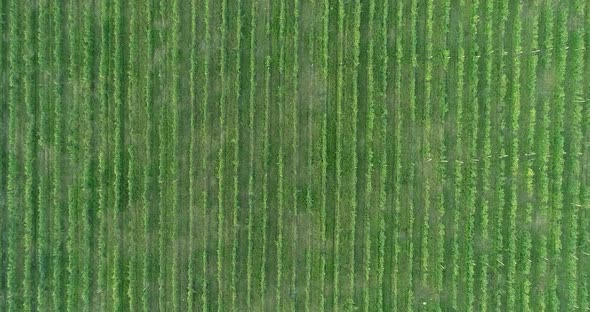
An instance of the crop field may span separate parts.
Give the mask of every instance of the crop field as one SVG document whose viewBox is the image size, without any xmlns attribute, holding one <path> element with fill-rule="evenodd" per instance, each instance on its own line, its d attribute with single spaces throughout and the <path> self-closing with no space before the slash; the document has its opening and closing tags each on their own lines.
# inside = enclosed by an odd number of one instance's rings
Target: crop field
<svg viewBox="0 0 590 312">
<path fill-rule="evenodd" d="M 590 311 L 590 0 L 0 0 L 0 312 L 65 311 L 508 311 Z"/>
</svg>

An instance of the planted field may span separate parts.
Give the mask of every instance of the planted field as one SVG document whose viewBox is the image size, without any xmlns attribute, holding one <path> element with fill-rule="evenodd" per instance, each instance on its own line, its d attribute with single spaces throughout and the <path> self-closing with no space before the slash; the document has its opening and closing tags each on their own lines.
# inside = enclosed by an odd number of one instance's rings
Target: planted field
<svg viewBox="0 0 590 312">
<path fill-rule="evenodd" d="M 566 311 L 590 311 L 590 3 L 585 0 L 401 0 L 92 0 L 0 0 L 0 311 Z"/>
</svg>

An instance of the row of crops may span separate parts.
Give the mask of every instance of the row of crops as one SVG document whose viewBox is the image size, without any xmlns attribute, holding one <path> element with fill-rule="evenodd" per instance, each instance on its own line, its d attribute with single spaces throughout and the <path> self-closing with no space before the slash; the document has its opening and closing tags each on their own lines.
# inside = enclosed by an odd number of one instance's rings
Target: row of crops
<svg viewBox="0 0 590 312">
<path fill-rule="evenodd" d="M 0 311 L 581 311 L 590 310 L 590 3 L 585 0 L 218 0 L 87 0 L 0 0 Z"/>
</svg>

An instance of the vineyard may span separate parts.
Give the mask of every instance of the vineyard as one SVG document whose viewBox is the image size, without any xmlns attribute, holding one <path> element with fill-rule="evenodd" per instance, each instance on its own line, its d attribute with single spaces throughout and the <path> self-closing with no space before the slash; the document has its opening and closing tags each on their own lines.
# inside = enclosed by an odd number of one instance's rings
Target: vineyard
<svg viewBox="0 0 590 312">
<path fill-rule="evenodd" d="M 497 311 L 590 311 L 590 0 L 578 0 L 0 0 L 0 312 L 57 311 Z"/>
</svg>

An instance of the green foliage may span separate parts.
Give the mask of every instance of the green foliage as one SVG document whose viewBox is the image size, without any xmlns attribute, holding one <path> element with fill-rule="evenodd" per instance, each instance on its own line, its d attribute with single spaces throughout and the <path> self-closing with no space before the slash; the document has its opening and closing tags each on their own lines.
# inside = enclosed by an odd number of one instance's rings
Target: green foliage
<svg viewBox="0 0 590 312">
<path fill-rule="evenodd" d="M 522 23 L 531 24 L 530 28 L 521 29 L 521 35 L 523 40 L 521 54 L 523 55 L 521 65 L 521 110 L 518 122 L 519 126 L 519 144 L 518 161 L 521 167 L 518 174 L 519 180 L 517 188 L 517 224 L 524 224 L 523 230 L 517 232 L 517 248 L 516 269 L 518 281 L 522 282 L 522 287 L 517 288 L 516 302 L 519 303 L 519 309 L 526 311 L 532 311 L 531 292 L 532 286 L 531 279 L 533 263 L 531 258 L 533 245 L 534 217 L 533 212 L 535 199 L 534 188 L 535 168 L 534 151 L 534 131 L 536 127 L 537 110 L 535 104 L 537 98 L 536 91 L 537 75 L 536 77 L 538 55 L 524 52 L 538 50 L 538 20 L 537 13 L 539 9 L 538 4 L 533 3 L 522 7 Z"/>
<path fill-rule="evenodd" d="M 24 60 L 23 83 L 23 92 L 25 109 L 26 109 L 24 148 L 24 192 L 23 196 L 24 200 L 24 265 L 23 288 L 23 305 L 22 310 L 28 312 L 33 310 L 33 303 L 36 298 L 34 285 L 37 279 L 33 265 L 37 251 L 34 245 L 34 230 L 35 226 L 34 213 L 37 203 L 37 196 L 36 191 L 37 185 L 36 176 L 32 174 L 36 169 L 36 164 L 37 144 L 35 144 L 37 132 L 36 127 L 37 120 L 36 108 L 37 104 L 34 86 L 37 80 L 35 76 L 35 70 L 37 66 L 35 59 L 36 36 L 34 36 L 34 28 L 33 24 L 35 17 L 32 6 L 26 6 L 24 9 L 24 47 L 23 56 Z"/>
<path fill-rule="evenodd" d="M 250 34 L 249 51 L 250 55 L 249 62 L 249 81 L 250 87 L 249 91 L 248 106 L 249 158 L 248 200 L 247 204 L 248 210 L 248 224 L 247 245 L 248 243 L 246 270 L 247 279 L 246 304 L 246 309 L 251 310 L 253 305 L 252 302 L 253 293 L 252 289 L 255 288 L 253 277 L 255 268 L 253 264 L 254 258 L 254 231 L 255 217 L 255 184 L 255 137 L 257 133 L 255 131 L 255 96 L 257 84 L 256 80 L 256 65 L 255 48 L 257 41 L 256 31 L 257 29 L 257 21 L 256 16 L 258 8 L 257 3 L 252 3 L 250 14 Z"/>
<path fill-rule="evenodd" d="M 533 233 L 536 238 L 533 245 L 536 255 L 533 265 L 533 279 L 546 283 L 550 280 L 547 274 L 548 264 L 548 230 L 539 226 L 549 219 L 549 177 L 548 173 L 549 163 L 549 123 L 550 95 L 552 91 L 548 89 L 546 74 L 552 66 L 553 44 L 553 11 L 548 4 L 544 2 L 540 5 L 539 22 L 539 59 L 536 73 L 537 77 L 535 112 L 536 116 L 534 133 L 534 195 L 534 202 L 537 207 L 533 213 Z M 546 288 L 536 288 L 532 295 L 535 310 L 546 310 Z"/>
<path fill-rule="evenodd" d="M 562 255 L 562 229 L 563 203 L 564 143 L 563 131 L 564 127 L 565 91 L 564 87 L 566 60 L 566 50 L 557 48 L 567 46 L 567 35 L 566 26 L 568 13 L 564 5 L 555 4 L 552 8 L 555 12 L 553 27 L 553 43 L 554 53 L 552 53 L 554 82 L 550 97 L 549 120 L 549 171 L 548 175 L 549 181 L 549 218 L 552 226 L 549 232 L 549 241 L 548 256 L 550 263 L 548 267 L 549 275 L 548 281 L 547 310 L 561 310 L 560 294 L 563 288 L 559 286 L 561 279 L 560 268 L 563 260 Z"/>
<path fill-rule="evenodd" d="M 182 311 L 332 311 L 447 311 L 529 311 L 586 310 L 589 305 L 588 127 L 590 10 L 586 1 L 417 0 L 145 1 L 100 0 L 78 2 L 72 1 L 5 1 L 0 4 L 0 25 L 6 29 L 0 48 L 0 131 L 0 310 L 5 311 Z"/>
<path fill-rule="evenodd" d="M 38 138 L 37 144 L 39 150 L 38 169 L 40 173 L 38 187 L 37 223 L 38 235 L 37 262 L 38 278 L 36 306 L 51 307 L 51 296 L 49 292 L 51 288 L 51 249 L 52 244 L 51 215 L 55 211 L 55 207 L 51 202 L 51 193 L 54 186 L 51 180 L 54 167 L 50 155 L 55 152 L 52 145 L 53 122 L 52 113 L 54 105 L 50 87 L 52 76 L 51 70 L 53 57 L 51 49 L 37 49 L 38 69 L 38 81 L 43 84 L 37 89 L 37 95 L 39 99 L 46 99 L 38 104 L 39 109 Z M 52 36 L 50 27 L 54 13 L 48 3 L 39 5 L 38 16 L 37 42 L 40 46 L 51 47 Z"/>
<path fill-rule="evenodd" d="M 505 100 L 506 98 L 505 124 L 506 128 L 505 141 L 505 149 L 507 156 L 505 166 L 505 177 L 518 177 L 519 170 L 528 171 L 526 167 L 520 167 L 518 155 L 518 148 L 519 114 L 521 113 L 520 100 L 520 58 L 517 56 L 521 54 L 520 32 L 521 28 L 520 18 L 521 12 L 521 6 L 519 1 L 511 1 L 508 5 L 509 16 L 506 23 L 506 29 L 508 41 L 505 45 L 507 51 L 506 74 L 507 78 Z M 505 210 L 503 220 L 505 223 L 503 230 L 505 239 L 504 248 L 507 251 L 503 257 L 506 262 L 507 287 L 506 304 L 506 309 L 513 310 L 516 308 L 516 291 L 515 287 L 516 269 L 516 246 L 517 226 L 516 221 L 517 201 L 517 183 L 512 179 L 507 179 L 505 187 Z"/>
</svg>

